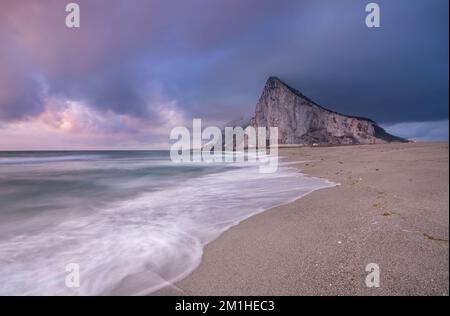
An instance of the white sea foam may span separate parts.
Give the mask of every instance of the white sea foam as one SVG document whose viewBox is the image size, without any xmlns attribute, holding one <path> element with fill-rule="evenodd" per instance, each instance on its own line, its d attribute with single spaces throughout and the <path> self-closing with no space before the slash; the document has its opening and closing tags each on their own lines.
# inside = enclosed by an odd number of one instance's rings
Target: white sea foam
<svg viewBox="0 0 450 316">
<path fill-rule="evenodd" d="M 260 174 L 256 166 L 245 165 L 239 168 L 226 168 L 224 172 L 206 174 L 199 177 L 191 178 L 161 190 L 146 192 L 125 201 L 116 202 L 89 214 L 58 223 L 51 227 L 33 234 L 22 234 L 0 241 L 0 295 L 113 295 L 120 294 L 139 295 L 151 293 L 186 276 L 200 263 L 203 247 L 230 227 L 255 214 L 274 206 L 294 200 L 314 190 L 336 185 L 326 180 L 306 177 L 290 166 L 281 164 L 275 174 Z M 66 273 L 65 266 L 69 263 L 77 263 L 80 267 L 80 288 L 66 288 L 65 283 Z"/>
</svg>

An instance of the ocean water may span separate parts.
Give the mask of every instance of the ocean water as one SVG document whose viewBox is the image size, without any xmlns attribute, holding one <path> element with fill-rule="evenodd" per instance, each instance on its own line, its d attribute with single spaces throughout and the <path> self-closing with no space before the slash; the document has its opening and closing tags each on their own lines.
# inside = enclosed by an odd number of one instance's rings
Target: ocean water
<svg viewBox="0 0 450 316">
<path fill-rule="evenodd" d="M 93 152 L 0 152 L 0 295 L 140 295 L 149 294 L 186 276 L 196 268 L 201 260 L 204 245 L 218 237 L 224 231 L 248 217 L 277 205 L 294 200 L 316 189 L 335 185 L 325 180 L 305 177 L 289 164 L 280 163 L 277 173 L 265 174 L 259 172 L 258 164 L 218 163 L 214 164 L 200 163 L 174 164 L 170 160 L 168 151 Z M 65 268 L 72 263 L 79 265 L 80 287 L 66 287 L 66 279 L 70 273 Z"/>
</svg>

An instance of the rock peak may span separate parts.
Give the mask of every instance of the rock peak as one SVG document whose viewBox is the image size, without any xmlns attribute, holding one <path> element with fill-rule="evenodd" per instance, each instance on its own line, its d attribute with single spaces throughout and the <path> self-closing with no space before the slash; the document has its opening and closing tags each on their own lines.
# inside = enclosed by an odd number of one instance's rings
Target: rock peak
<svg viewBox="0 0 450 316">
<path fill-rule="evenodd" d="M 319 105 L 307 97 L 298 90 L 292 87 L 283 81 L 279 78 L 275 76 L 270 76 L 267 80 L 264 89 L 263 93 L 264 95 L 264 91 L 269 90 L 269 91 L 277 88 L 284 88 L 299 97 L 302 98 L 311 104 L 313 104 L 319 106 Z"/>
<path fill-rule="evenodd" d="M 282 86 L 287 88 L 291 90 L 295 90 L 279 78 L 275 76 L 271 76 L 267 79 L 266 83 L 266 87 Z"/>
<path fill-rule="evenodd" d="M 279 82 L 284 84 L 284 82 L 276 76 L 270 76 L 267 80 L 267 82 Z"/>
</svg>

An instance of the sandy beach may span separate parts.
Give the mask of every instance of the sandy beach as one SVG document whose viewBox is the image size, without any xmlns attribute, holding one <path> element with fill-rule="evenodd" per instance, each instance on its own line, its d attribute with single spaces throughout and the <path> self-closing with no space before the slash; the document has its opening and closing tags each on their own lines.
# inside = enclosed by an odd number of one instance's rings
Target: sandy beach
<svg viewBox="0 0 450 316">
<path fill-rule="evenodd" d="M 294 165 L 306 175 L 325 178 L 341 185 L 315 191 L 292 203 L 277 207 L 250 218 L 231 228 L 214 241 L 206 246 L 201 264 L 191 275 L 172 286 L 159 291 L 156 295 L 449 295 L 449 151 L 448 142 L 419 143 L 325 147 L 283 148 L 279 154 L 289 161 L 305 161 Z M 366 266 L 369 262 L 380 265 L 380 288 L 369 288 L 365 286 Z"/>
</svg>

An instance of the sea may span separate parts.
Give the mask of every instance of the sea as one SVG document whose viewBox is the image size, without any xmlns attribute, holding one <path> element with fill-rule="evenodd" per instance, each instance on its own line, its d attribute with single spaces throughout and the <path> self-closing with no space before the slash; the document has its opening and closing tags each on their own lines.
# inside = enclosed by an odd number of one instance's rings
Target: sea
<svg viewBox="0 0 450 316">
<path fill-rule="evenodd" d="M 315 190 L 336 185 L 326 180 L 305 176 L 289 162 L 280 161 L 278 169 L 275 173 L 260 173 L 258 163 L 193 163 L 172 163 L 168 151 L 23 151 L 19 152 L 0 152 L 0 295 L 148 295 L 185 277 L 201 263 L 204 246 L 244 219 L 278 205 L 293 201 Z"/>
</svg>

